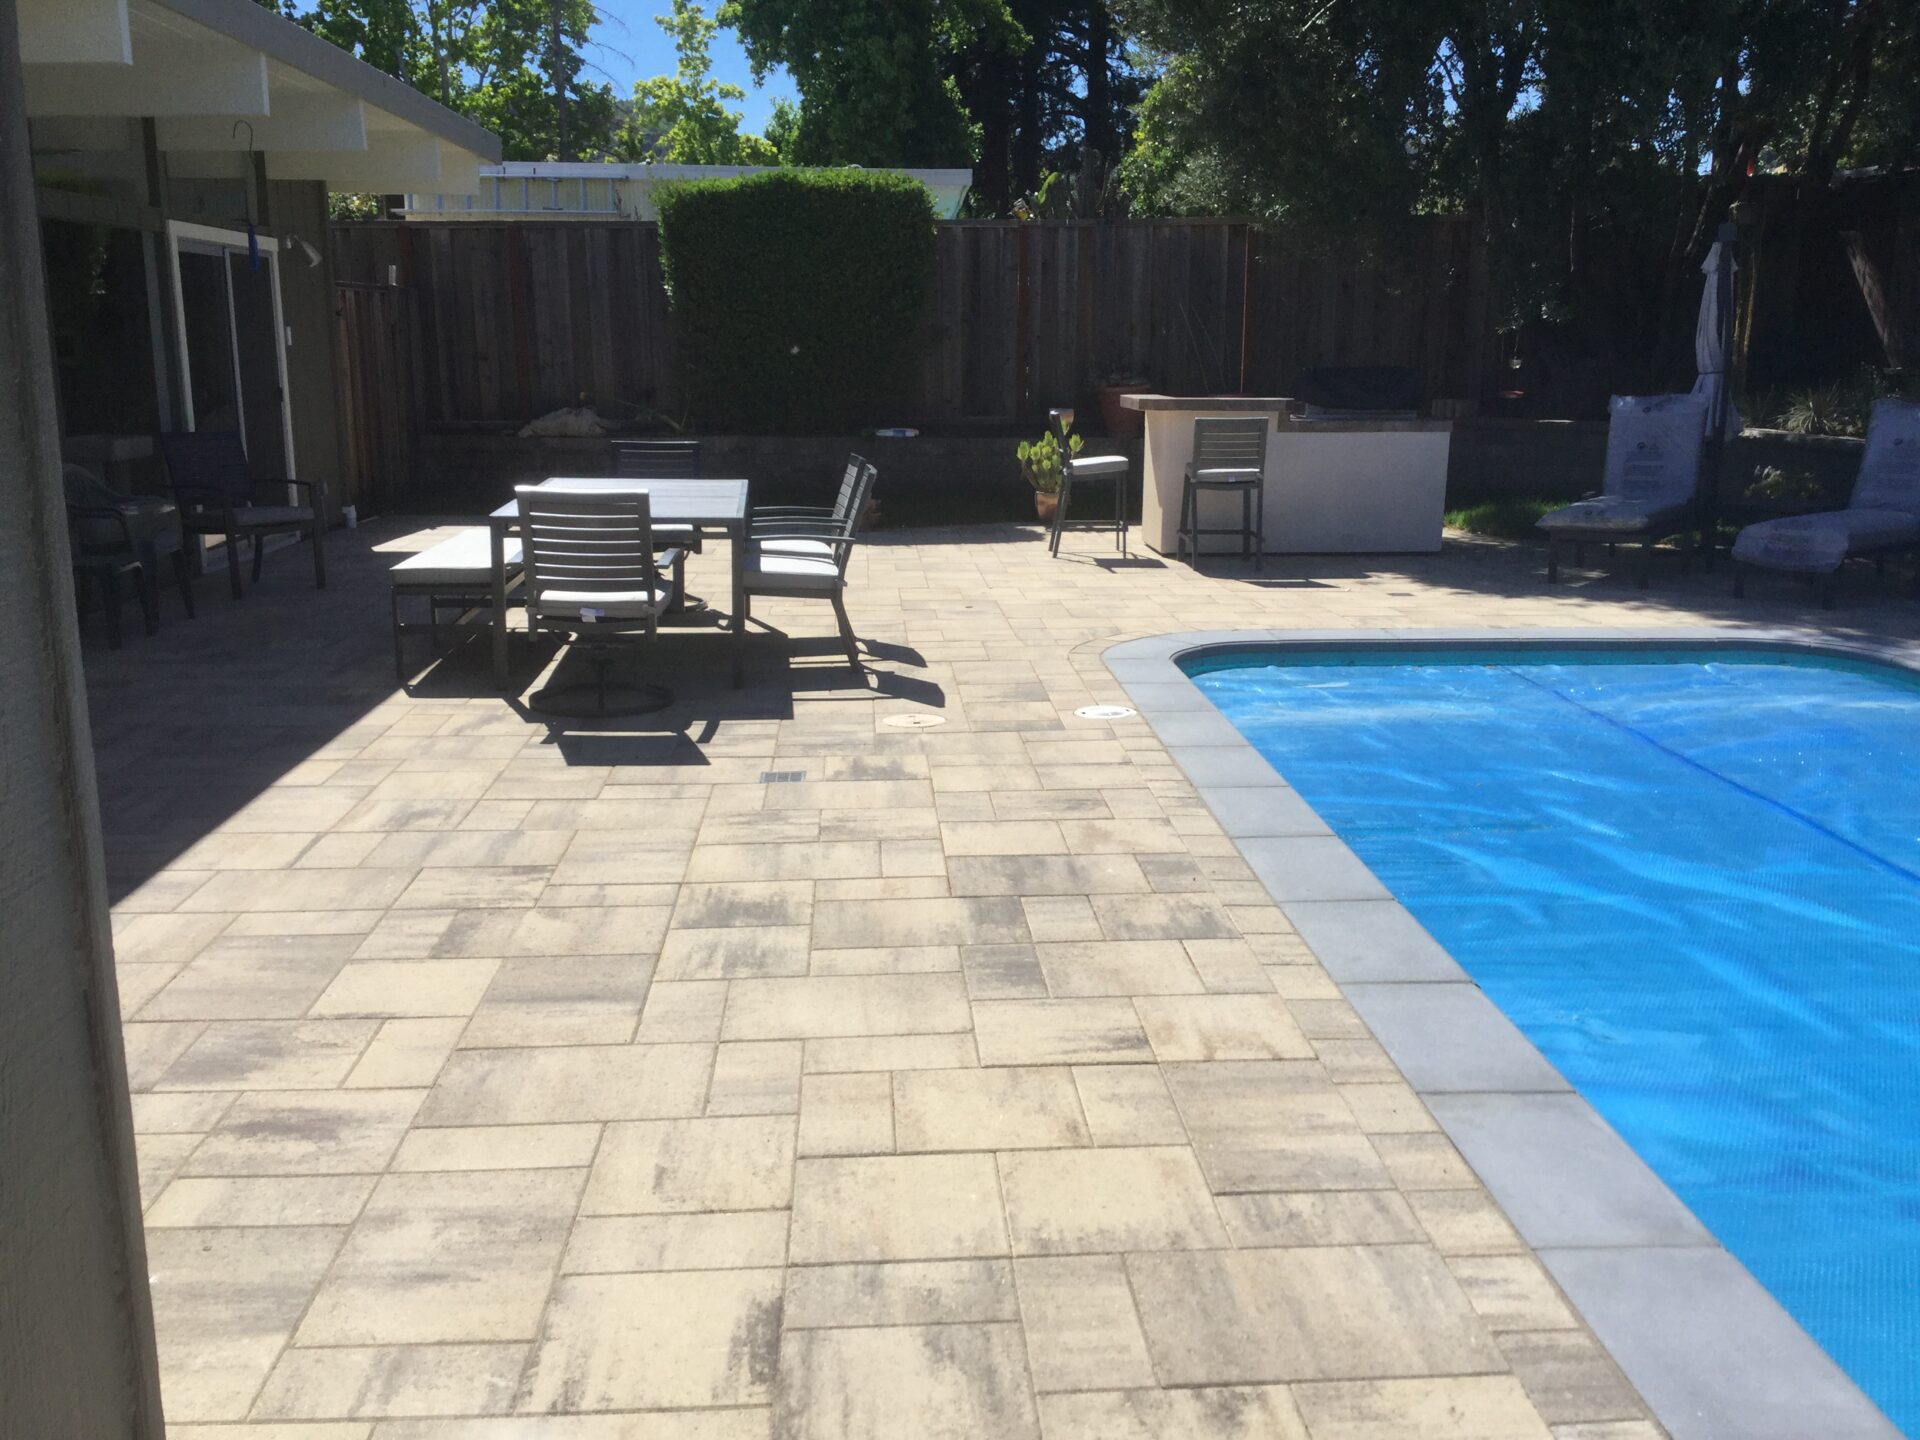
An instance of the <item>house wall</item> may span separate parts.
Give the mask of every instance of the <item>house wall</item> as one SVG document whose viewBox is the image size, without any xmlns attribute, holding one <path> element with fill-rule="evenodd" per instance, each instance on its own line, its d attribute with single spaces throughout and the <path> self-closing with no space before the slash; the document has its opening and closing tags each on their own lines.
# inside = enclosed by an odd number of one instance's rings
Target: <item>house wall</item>
<svg viewBox="0 0 1920 1440">
<path fill-rule="evenodd" d="M 297 476 L 305 480 L 324 480 L 328 486 L 327 509 L 337 519 L 340 507 L 357 499 L 343 482 L 338 347 L 332 267 L 327 238 L 327 196 L 323 182 L 270 181 L 267 186 L 267 231 L 282 240 L 280 280 L 284 321 L 293 338 L 286 355 Z M 308 242 L 321 254 L 320 264 L 312 267 L 299 247 L 288 242 L 295 236 Z"/>
<path fill-rule="evenodd" d="M 0 270 L 9 280 L 0 290 L 0 616 L 0 888 L 0 1435 L 34 1440 L 161 1440 L 163 1425 L 94 777 L 70 576 L 41 254 L 25 123 L 13 0 L 0 0 Z"/>
</svg>

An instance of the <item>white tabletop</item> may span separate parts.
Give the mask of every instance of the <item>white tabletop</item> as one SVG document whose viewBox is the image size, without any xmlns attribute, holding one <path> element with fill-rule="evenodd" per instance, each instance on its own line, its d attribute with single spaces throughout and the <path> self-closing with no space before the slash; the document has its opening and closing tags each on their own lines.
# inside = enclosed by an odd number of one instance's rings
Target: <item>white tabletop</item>
<svg viewBox="0 0 1920 1440">
<path fill-rule="evenodd" d="M 584 492 L 643 490 L 649 495 L 652 520 L 667 523 L 725 524 L 743 522 L 747 515 L 749 482 L 744 479 L 625 479 L 602 477 L 550 477 L 536 489 L 569 489 Z M 518 500 L 508 502 L 492 512 L 492 518 L 505 521 L 518 518 Z"/>
</svg>

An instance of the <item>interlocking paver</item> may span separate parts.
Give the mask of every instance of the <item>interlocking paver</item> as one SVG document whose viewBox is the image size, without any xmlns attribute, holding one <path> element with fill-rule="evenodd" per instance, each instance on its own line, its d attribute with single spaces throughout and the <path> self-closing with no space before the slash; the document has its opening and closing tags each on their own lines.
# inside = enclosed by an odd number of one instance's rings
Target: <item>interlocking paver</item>
<svg viewBox="0 0 1920 1440">
<path fill-rule="evenodd" d="M 748 688 L 731 691 L 712 633 L 664 634 L 651 660 L 683 697 L 671 712 L 612 728 L 542 723 L 493 693 L 469 651 L 396 691 L 388 667 L 381 568 L 410 532 L 395 524 L 341 538 L 341 581 L 318 595 L 292 573 L 123 652 L 89 654 L 126 1039 L 169 1419 L 186 1440 L 891 1440 L 904 1435 L 1114 1440 L 1545 1440 L 1659 1440 L 1643 1409 L 1143 720 L 1084 721 L 1075 707 L 1125 698 L 1100 656 L 1115 639 L 1196 628 L 1659 623 L 1720 617 L 1718 591 L 1540 583 L 1526 557 L 1478 544 L 1402 561 L 1275 560 L 1267 586 L 1175 566 L 1100 567 L 1090 541 L 1052 561 L 1030 527 L 877 537 L 855 553 L 851 607 L 872 654 L 864 682 L 833 656 L 813 607 L 769 602 L 765 618 L 801 639 L 754 636 Z M 1862 597 L 1846 618 L 1870 633 L 1920 629 L 1891 603 Z M 725 547 L 707 548 L 694 588 L 725 595 Z"/>
</svg>

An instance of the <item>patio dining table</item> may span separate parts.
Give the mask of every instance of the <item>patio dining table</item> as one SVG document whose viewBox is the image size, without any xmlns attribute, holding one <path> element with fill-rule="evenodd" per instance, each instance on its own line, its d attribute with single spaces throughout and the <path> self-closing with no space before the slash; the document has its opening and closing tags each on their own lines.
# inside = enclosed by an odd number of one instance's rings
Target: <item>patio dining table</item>
<svg viewBox="0 0 1920 1440">
<path fill-rule="evenodd" d="M 727 623 L 733 638 L 733 685 L 738 688 L 744 683 L 746 536 L 749 482 L 744 479 L 628 479 L 549 477 L 538 488 L 561 487 L 594 491 L 645 490 L 649 495 L 651 519 L 655 525 L 693 526 L 697 531 L 723 534 L 730 540 L 733 595 Z M 497 688 L 509 686 L 509 639 L 505 540 L 520 529 L 517 499 L 497 508 L 490 516 L 492 587 L 493 677 Z"/>
</svg>

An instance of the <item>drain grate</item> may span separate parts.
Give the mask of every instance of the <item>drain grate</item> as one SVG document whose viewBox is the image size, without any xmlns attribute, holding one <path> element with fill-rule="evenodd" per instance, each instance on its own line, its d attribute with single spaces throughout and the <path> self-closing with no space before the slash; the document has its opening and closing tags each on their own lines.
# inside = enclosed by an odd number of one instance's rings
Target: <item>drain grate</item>
<svg viewBox="0 0 1920 1440">
<path fill-rule="evenodd" d="M 802 770 L 786 770 L 782 771 L 766 771 L 761 773 L 760 782 L 764 784 L 793 783 L 804 781 L 806 777 L 806 772 Z"/>
</svg>

